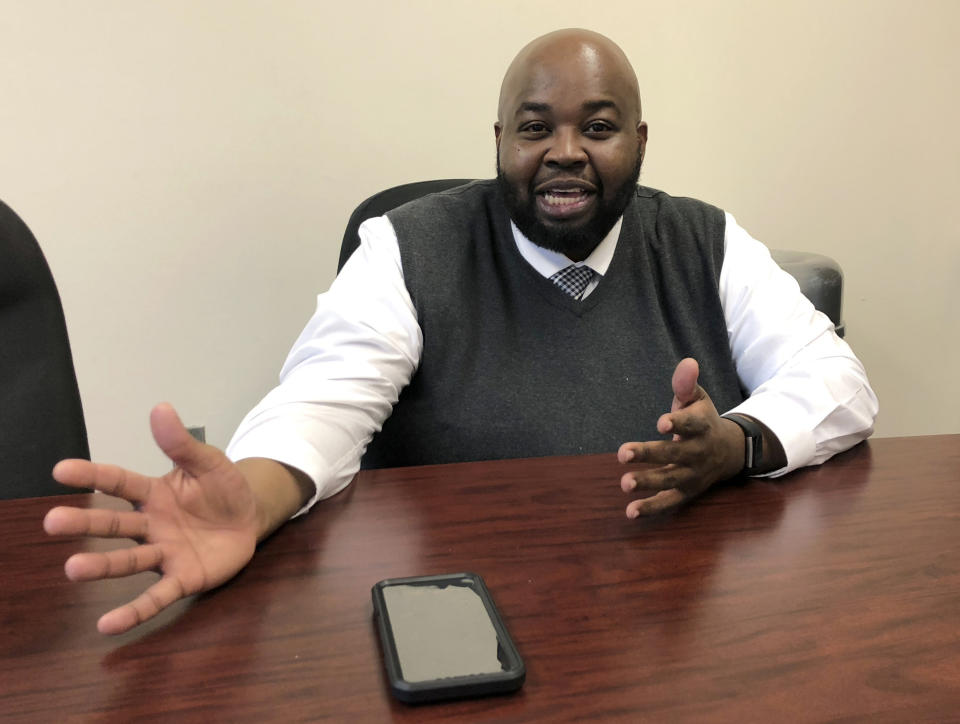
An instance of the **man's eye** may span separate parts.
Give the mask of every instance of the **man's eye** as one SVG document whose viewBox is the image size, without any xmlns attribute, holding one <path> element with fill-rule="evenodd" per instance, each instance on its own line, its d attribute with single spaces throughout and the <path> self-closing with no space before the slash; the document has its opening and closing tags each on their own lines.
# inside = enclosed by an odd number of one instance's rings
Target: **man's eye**
<svg viewBox="0 0 960 724">
<path fill-rule="evenodd" d="M 594 121 L 589 124 L 586 129 L 587 133 L 597 134 L 606 133 L 613 130 L 609 124 L 599 121 Z"/>
<path fill-rule="evenodd" d="M 548 129 L 545 123 L 539 122 L 532 122 L 523 126 L 521 130 L 525 133 L 538 134 L 546 133 Z"/>
</svg>

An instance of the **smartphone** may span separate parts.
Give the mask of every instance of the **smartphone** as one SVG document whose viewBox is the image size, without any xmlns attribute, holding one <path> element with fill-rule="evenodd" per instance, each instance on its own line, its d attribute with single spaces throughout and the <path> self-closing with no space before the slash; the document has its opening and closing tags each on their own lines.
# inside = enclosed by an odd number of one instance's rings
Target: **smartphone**
<svg viewBox="0 0 960 724">
<path fill-rule="evenodd" d="M 481 577 L 471 572 L 406 578 L 386 579 L 375 584 L 372 589 L 373 609 L 382 647 L 391 691 L 401 701 L 411 703 L 511 692 L 521 688 L 525 677 L 525 667 Z"/>
</svg>

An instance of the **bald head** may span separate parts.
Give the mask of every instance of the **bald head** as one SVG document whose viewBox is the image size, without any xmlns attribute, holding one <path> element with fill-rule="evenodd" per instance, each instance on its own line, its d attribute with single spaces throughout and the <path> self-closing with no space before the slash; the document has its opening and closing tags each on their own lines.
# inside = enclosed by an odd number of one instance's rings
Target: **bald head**
<svg viewBox="0 0 960 724">
<path fill-rule="evenodd" d="M 563 29 L 538 37 L 522 48 L 510 65 L 502 82 L 498 107 L 498 122 L 503 123 L 510 112 L 533 87 L 554 83 L 565 77 L 569 78 L 582 74 L 592 75 L 606 86 L 628 106 L 622 110 L 639 124 L 641 117 L 641 103 L 637 77 L 624 52 L 610 39 L 598 33 L 583 29 Z"/>
</svg>

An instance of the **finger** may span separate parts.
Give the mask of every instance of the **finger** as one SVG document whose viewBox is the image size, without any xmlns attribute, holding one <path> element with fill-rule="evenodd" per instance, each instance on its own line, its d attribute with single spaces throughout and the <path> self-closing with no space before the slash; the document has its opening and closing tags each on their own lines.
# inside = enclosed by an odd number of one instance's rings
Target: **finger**
<svg viewBox="0 0 960 724">
<path fill-rule="evenodd" d="M 699 398 L 698 391 L 703 392 L 697 383 L 699 374 L 699 364 L 692 358 L 683 358 L 676 367 L 671 382 L 674 395 L 671 411 L 676 411 Z"/>
<path fill-rule="evenodd" d="M 686 497 L 682 491 L 676 488 L 661 491 L 650 497 L 633 501 L 626 508 L 627 518 L 634 519 L 642 515 L 650 515 L 666 511 L 683 503 Z"/>
<path fill-rule="evenodd" d="M 183 587 L 179 580 L 170 576 L 164 576 L 134 600 L 103 615 L 98 622 L 98 630 L 105 634 L 120 634 L 144 622 L 186 595 Z"/>
<path fill-rule="evenodd" d="M 656 427 L 658 432 L 661 434 L 667 434 L 673 432 L 673 424 L 672 413 L 662 415 L 658 419 Z M 675 441 L 679 436 L 674 434 Z M 675 411 L 677 408 L 676 404 L 673 405 Z"/>
<path fill-rule="evenodd" d="M 700 436 L 706 434 L 711 428 L 710 422 L 704 413 L 703 409 L 698 406 L 698 409 L 688 408 L 661 417 L 658 421 L 658 431 L 664 434 L 670 433 L 684 437 Z"/>
<path fill-rule="evenodd" d="M 621 488 L 624 492 L 641 491 L 649 493 L 655 491 L 664 490 L 674 488 L 685 489 L 694 479 L 691 471 L 688 467 L 673 464 L 669 464 L 641 471 L 632 471 L 624 474 L 621 478 Z"/>
<path fill-rule="evenodd" d="M 633 471 L 624 474 L 621 478 L 620 482 L 622 490 L 627 493 L 637 490 L 652 491 L 656 491 L 676 487 L 663 477 L 640 473 Z"/>
<path fill-rule="evenodd" d="M 58 482 L 72 487 L 93 488 L 102 492 L 122 498 L 134 503 L 143 503 L 149 494 L 150 480 L 142 475 L 113 465 L 99 464 L 79 459 L 60 460 L 53 469 L 53 476 Z"/>
<path fill-rule="evenodd" d="M 44 530 L 50 535 L 79 536 L 90 536 L 114 538 L 127 538 L 142 539 L 146 537 L 148 526 L 147 517 L 140 512 L 128 512 L 97 509 L 84 509 L 68 507 L 57 507 L 50 510 L 46 515 L 43 522 Z"/>
<path fill-rule="evenodd" d="M 213 470 L 225 460 L 223 453 L 215 447 L 201 443 L 189 434 L 175 410 L 169 403 L 160 403 L 151 410 L 150 420 L 152 433 L 158 446 L 174 463 L 192 475 L 198 477 Z"/>
<path fill-rule="evenodd" d="M 685 461 L 689 454 L 686 449 L 688 445 L 680 444 L 674 441 L 650 441 L 646 442 L 636 442 L 624 443 L 618 451 L 618 460 L 622 463 L 646 463 L 663 465 Z"/>
<path fill-rule="evenodd" d="M 617 452 L 618 463 L 627 463 L 632 461 L 635 459 L 636 451 L 635 452 L 636 447 L 641 445 L 644 443 L 634 442 L 622 443 Z"/>
<path fill-rule="evenodd" d="M 71 581 L 86 581 L 122 577 L 156 569 L 161 565 L 163 557 L 158 545 L 136 545 L 135 546 L 103 553 L 79 553 L 72 556 L 65 562 L 65 573 Z"/>
</svg>

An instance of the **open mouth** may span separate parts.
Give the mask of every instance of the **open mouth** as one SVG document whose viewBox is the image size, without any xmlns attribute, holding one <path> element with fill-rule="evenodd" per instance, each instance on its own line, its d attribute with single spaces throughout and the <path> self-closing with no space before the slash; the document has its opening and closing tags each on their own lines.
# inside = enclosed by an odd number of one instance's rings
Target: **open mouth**
<svg viewBox="0 0 960 724">
<path fill-rule="evenodd" d="M 553 218 L 562 219 L 578 216 L 588 210 L 597 196 L 594 191 L 579 185 L 564 186 L 560 185 L 552 185 L 537 191 L 537 205 L 541 213 Z"/>
</svg>

